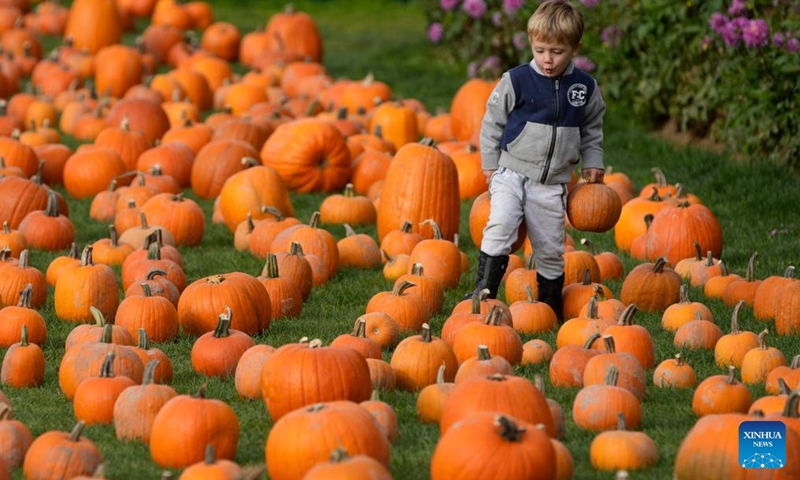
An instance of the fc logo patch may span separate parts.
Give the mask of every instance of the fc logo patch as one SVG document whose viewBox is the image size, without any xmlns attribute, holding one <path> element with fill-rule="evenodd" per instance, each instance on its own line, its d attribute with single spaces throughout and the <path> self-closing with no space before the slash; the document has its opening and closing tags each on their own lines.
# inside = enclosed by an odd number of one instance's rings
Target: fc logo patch
<svg viewBox="0 0 800 480">
<path fill-rule="evenodd" d="M 587 86 L 583 84 L 573 84 L 567 92 L 567 98 L 569 103 L 574 107 L 580 107 L 586 104 L 588 92 Z"/>
<path fill-rule="evenodd" d="M 784 467 L 786 460 L 786 427 L 784 423 L 779 421 L 743 421 L 739 427 L 739 463 L 743 468 L 752 469 L 778 469 Z"/>
</svg>

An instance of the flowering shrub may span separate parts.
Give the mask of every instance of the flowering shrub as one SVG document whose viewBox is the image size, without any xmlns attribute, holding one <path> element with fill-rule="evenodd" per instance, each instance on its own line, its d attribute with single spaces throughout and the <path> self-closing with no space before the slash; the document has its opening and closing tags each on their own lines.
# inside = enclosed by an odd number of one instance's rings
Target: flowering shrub
<svg viewBox="0 0 800 480">
<path fill-rule="evenodd" d="M 655 127 L 670 119 L 677 121 L 681 130 L 718 140 L 729 148 L 729 153 L 755 160 L 766 159 L 800 168 L 800 121 L 796 79 L 800 73 L 800 6 L 794 0 L 647 0 L 582 0 L 573 2 L 583 10 L 586 27 L 581 57 L 574 59 L 577 65 L 593 74 L 599 81 L 605 97 L 631 111 L 639 123 Z M 525 33 L 526 20 L 541 2 L 514 0 L 427 0 L 430 39 L 452 58 L 468 65 L 468 75 L 496 76 L 511 67 L 530 60 L 531 56 Z"/>
</svg>

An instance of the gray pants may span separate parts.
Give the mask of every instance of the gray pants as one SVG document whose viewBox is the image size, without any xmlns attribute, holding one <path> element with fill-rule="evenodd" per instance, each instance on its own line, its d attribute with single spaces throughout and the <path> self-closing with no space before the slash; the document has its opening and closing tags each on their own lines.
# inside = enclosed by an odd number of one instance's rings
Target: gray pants
<svg viewBox="0 0 800 480">
<path fill-rule="evenodd" d="M 548 185 L 539 183 L 521 174 L 501 166 L 491 177 L 489 191 L 491 204 L 489 220 L 483 231 L 481 251 L 491 256 L 508 255 L 517 235 L 520 223 L 524 219 L 528 235 L 535 257 L 537 272 L 548 279 L 555 279 L 564 272 L 564 230 L 567 189 L 565 184 Z"/>
</svg>

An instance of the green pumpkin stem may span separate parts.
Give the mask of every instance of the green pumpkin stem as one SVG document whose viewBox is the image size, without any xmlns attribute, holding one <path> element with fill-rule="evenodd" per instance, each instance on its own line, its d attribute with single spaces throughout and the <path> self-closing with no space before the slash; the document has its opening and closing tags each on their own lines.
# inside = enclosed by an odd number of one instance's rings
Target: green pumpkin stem
<svg viewBox="0 0 800 480">
<path fill-rule="evenodd" d="M 102 378 L 114 378 L 114 371 L 113 364 L 116 354 L 114 350 L 110 350 L 106 355 L 103 362 L 99 376 Z"/>
<path fill-rule="evenodd" d="M 226 312 L 219 315 L 218 323 L 214 331 L 213 336 L 216 338 L 227 338 L 230 334 L 230 326 L 232 318 L 232 312 L 230 307 L 226 307 Z"/>
<path fill-rule="evenodd" d="M 145 367 L 143 374 L 142 385 L 149 385 L 155 383 L 155 372 L 157 368 L 160 363 L 160 359 L 155 358 L 150 360 Z"/>
<path fill-rule="evenodd" d="M 80 439 L 83 430 L 85 426 L 85 422 L 83 420 L 79 420 L 72 430 L 70 434 L 69 441 L 74 442 L 78 442 Z"/>
</svg>

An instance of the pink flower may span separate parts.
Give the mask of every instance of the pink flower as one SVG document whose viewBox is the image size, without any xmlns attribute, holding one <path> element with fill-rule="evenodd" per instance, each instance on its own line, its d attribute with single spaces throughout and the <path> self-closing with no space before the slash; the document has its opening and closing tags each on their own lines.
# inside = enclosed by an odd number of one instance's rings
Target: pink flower
<svg viewBox="0 0 800 480">
<path fill-rule="evenodd" d="M 491 14 L 491 20 L 492 24 L 496 27 L 501 27 L 503 22 L 503 20 L 502 13 L 498 11 Z"/>
<path fill-rule="evenodd" d="M 773 46 L 778 47 L 783 47 L 786 39 L 784 34 L 780 32 L 778 32 L 774 34 L 772 38 L 772 42 Z"/>
<path fill-rule="evenodd" d="M 453 10 L 457 5 L 458 4 L 458 0 L 440 0 L 440 6 L 442 10 L 449 11 Z"/>
<path fill-rule="evenodd" d="M 523 32 L 518 32 L 513 35 L 512 39 L 512 43 L 515 49 L 521 51 L 529 48 L 529 45 L 527 33 Z"/>
<path fill-rule="evenodd" d="M 584 6 L 588 8 L 592 8 L 596 6 L 596 5 L 600 3 L 600 0 L 581 0 L 581 2 Z"/>
<path fill-rule="evenodd" d="M 441 23 L 436 22 L 431 24 L 428 28 L 428 37 L 433 44 L 438 43 L 442 38 L 444 33 L 444 29 Z"/>
<path fill-rule="evenodd" d="M 732 16 L 740 16 L 745 14 L 747 10 L 747 6 L 744 0 L 733 0 L 732 4 L 728 9 L 728 13 Z"/>
<path fill-rule="evenodd" d="M 462 6 L 463 10 L 471 17 L 474 19 L 480 18 L 486 12 L 487 6 L 483 0 L 465 0 Z"/>
<path fill-rule="evenodd" d="M 591 72 L 595 70 L 596 66 L 591 60 L 584 56 L 576 56 L 573 60 L 574 66 L 586 72 Z"/>
<path fill-rule="evenodd" d="M 601 33 L 601 38 L 602 42 L 612 48 L 616 47 L 617 41 L 621 38 L 622 34 L 616 25 L 610 25 L 604 29 Z"/>
<path fill-rule="evenodd" d="M 749 20 L 746 25 L 742 30 L 742 37 L 746 46 L 750 48 L 760 48 L 765 46 L 768 44 L 769 28 L 766 22 L 762 19 Z"/>
<path fill-rule="evenodd" d="M 503 0 L 503 9 L 507 15 L 511 16 L 513 14 L 523 6 L 524 0 Z"/>
<path fill-rule="evenodd" d="M 718 34 L 722 35 L 728 22 L 729 21 L 727 17 L 719 13 L 713 13 L 710 18 L 709 24 L 713 31 Z"/>
<path fill-rule="evenodd" d="M 786 50 L 789 52 L 795 53 L 800 51 L 800 41 L 796 38 L 790 38 L 787 42 L 786 46 Z"/>
</svg>

